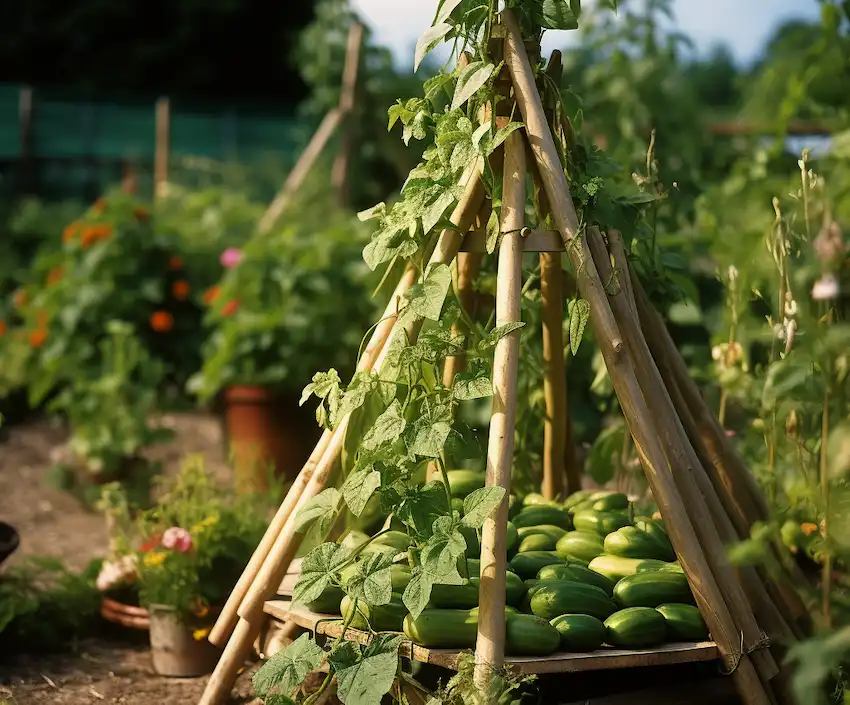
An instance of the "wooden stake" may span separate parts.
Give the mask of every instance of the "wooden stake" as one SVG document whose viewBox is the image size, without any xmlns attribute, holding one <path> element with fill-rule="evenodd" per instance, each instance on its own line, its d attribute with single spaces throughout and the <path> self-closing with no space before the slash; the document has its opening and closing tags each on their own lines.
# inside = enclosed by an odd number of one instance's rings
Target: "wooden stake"
<svg viewBox="0 0 850 705">
<path fill-rule="evenodd" d="M 281 189 L 270 204 L 259 222 L 258 229 L 259 234 L 265 234 L 272 228 L 286 208 L 293 196 L 301 186 L 339 124 L 342 115 L 338 108 L 332 108 L 325 116 L 305 149 L 301 154 Z"/>
<path fill-rule="evenodd" d="M 226 643 L 238 621 L 237 610 L 267 557 L 277 537 L 283 529 L 310 480 L 315 469 L 330 444 L 334 432 L 325 429 L 318 443 L 291 486 L 286 497 L 274 517 L 236 585 L 233 589 L 208 638 L 211 643 L 220 647 Z M 357 366 L 357 371 L 372 369 L 374 363 L 392 331 L 401 297 L 414 282 L 416 277 L 416 268 L 410 265 L 397 285 L 381 318 L 374 330 L 367 346 Z"/>
<path fill-rule="evenodd" d="M 582 297 L 590 303 L 593 328 L 656 500 L 668 526 L 676 552 L 692 586 L 699 606 L 726 662 L 733 670 L 736 685 L 745 703 L 765 705 L 771 702 L 747 654 L 740 654 L 740 640 L 734 623 L 706 561 L 659 443 L 656 431 L 649 425 L 653 417 L 646 404 L 597 271 L 585 241 L 579 235 L 579 224 L 564 173 L 534 82 L 533 73 L 524 49 L 518 24 L 510 11 L 502 12 L 502 20 L 507 28 L 505 59 L 513 80 L 514 92 L 546 191 L 554 221 L 562 235 L 566 251 L 572 262 Z"/>
<path fill-rule="evenodd" d="M 343 117 L 340 148 L 336 155 L 332 170 L 331 180 L 332 186 L 336 193 L 341 207 L 345 207 L 349 199 L 349 166 L 354 140 L 354 131 L 353 114 L 357 93 L 357 82 L 361 50 L 364 34 L 364 28 L 362 24 L 355 20 L 349 30 L 339 108 L 340 112 Z"/>
<path fill-rule="evenodd" d="M 482 693 L 488 690 L 493 670 L 503 667 L 505 640 L 506 525 L 508 516 L 508 500 L 513 460 L 520 333 L 515 331 L 498 341 L 494 355 L 492 416 L 490 423 L 486 475 L 486 486 L 505 488 L 505 495 L 498 509 L 483 523 L 481 539 L 481 571 L 475 679 Z M 502 219 L 497 278 L 496 327 L 521 320 L 522 256 L 523 249 L 520 232 L 524 226 L 526 161 L 524 139 L 518 130 L 506 139 L 503 180 Z"/>
<path fill-rule="evenodd" d="M 18 190 L 20 195 L 28 195 L 34 193 L 36 171 L 33 122 L 34 106 L 34 90 L 29 86 L 22 86 L 19 92 L 19 122 L 20 152 Z"/>
<path fill-rule="evenodd" d="M 162 97 L 155 104 L 155 144 L 154 167 L 154 198 L 162 196 L 167 185 L 169 166 L 170 144 L 170 101 L 168 97 Z"/>
</svg>

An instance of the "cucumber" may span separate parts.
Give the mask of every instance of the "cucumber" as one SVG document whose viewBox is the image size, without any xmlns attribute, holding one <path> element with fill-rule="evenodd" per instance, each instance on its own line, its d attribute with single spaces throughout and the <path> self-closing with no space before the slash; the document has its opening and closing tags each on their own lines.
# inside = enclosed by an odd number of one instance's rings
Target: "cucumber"
<svg viewBox="0 0 850 705">
<path fill-rule="evenodd" d="M 562 558 L 556 553 L 552 551 L 529 551 L 531 552 L 518 553 L 510 562 L 509 569 L 524 579 L 532 578 L 537 575 L 540 569 L 547 565 L 555 564 L 564 562 Z"/>
<path fill-rule="evenodd" d="M 675 560 L 675 553 L 672 544 L 666 531 L 660 521 L 644 517 L 635 519 L 635 526 L 648 534 L 661 544 L 669 553 L 672 557 L 667 560 Z"/>
<path fill-rule="evenodd" d="M 456 497 L 452 497 L 451 504 L 451 509 L 458 512 L 463 517 L 463 499 Z"/>
<path fill-rule="evenodd" d="M 387 516 L 382 527 L 383 530 L 390 529 L 403 532 L 407 529 L 406 528 L 402 521 L 398 519 L 398 518 L 391 514 L 392 515 Z"/>
<path fill-rule="evenodd" d="M 625 577 L 616 584 L 614 591 L 614 597 L 618 604 L 624 607 L 647 607 L 654 608 L 665 603 L 681 603 L 694 604 L 694 599 L 686 578 L 684 574 L 660 572 L 647 572 Z"/>
<path fill-rule="evenodd" d="M 645 607 L 630 607 L 616 612 L 608 617 L 604 623 L 606 630 L 606 642 L 612 645 L 627 648 L 644 648 L 659 645 L 665 640 L 667 625 L 665 619 L 657 610 Z"/>
<path fill-rule="evenodd" d="M 480 578 L 476 576 L 470 578 L 462 585 L 449 585 L 437 584 L 433 585 L 429 605 L 438 608 L 462 608 L 469 609 L 478 605 L 480 585 Z M 505 600 L 507 605 L 514 606 L 520 604 L 527 588 L 520 577 L 511 572 L 506 572 L 506 589 Z"/>
<path fill-rule="evenodd" d="M 521 540 L 518 549 L 519 553 L 539 551 L 554 551 L 558 540 L 552 537 L 552 536 L 540 533 L 535 533 L 527 536 Z"/>
<path fill-rule="evenodd" d="M 560 557 L 567 559 L 572 559 L 587 564 L 596 557 L 603 553 L 604 549 L 603 540 L 598 534 L 589 532 L 575 531 L 566 533 L 557 543 L 555 550 Z"/>
<path fill-rule="evenodd" d="M 590 615 L 574 614 L 564 614 L 551 620 L 551 625 L 557 629 L 560 634 L 560 643 L 562 650 L 569 652 L 589 652 L 600 648 L 606 639 L 606 629 L 602 621 Z"/>
<path fill-rule="evenodd" d="M 410 545 L 411 541 L 408 535 L 400 531 L 395 531 L 391 530 L 375 538 L 363 549 L 362 553 L 393 552 L 398 553 L 407 551 Z"/>
<path fill-rule="evenodd" d="M 536 593 L 544 587 L 562 583 L 574 582 L 575 581 L 557 580 L 551 580 L 529 579 L 524 581 L 525 593 L 520 604 L 520 610 L 527 613 L 531 613 L 531 600 Z"/>
<path fill-rule="evenodd" d="M 616 583 L 626 577 L 637 573 L 667 570 L 670 564 L 654 559 L 645 559 L 627 558 L 605 554 L 601 554 L 589 562 L 588 568 L 606 577 Z"/>
<path fill-rule="evenodd" d="M 458 570 L 462 577 L 468 578 L 469 577 L 480 577 L 480 559 L 474 558 L 465 558 L 461 556 L 458 560 Z M 467 575 L 467 566 L 469 571 L 469 575 Z"/>
<path fill-rule="evenodd" d="M 521 529 L 517 529 L 519 539 L 523 539 L 534 534 L 543 534 L 553 537 L 556 541 L 563 537 L 567 532 L 566 530 L 558 526 L 552 525 L 538 525 L 534 526 L 522 527 Z"/>
<path fill-rule="evenodd" d="M 353 550 L 368 542 L 370 537 L 364 532 L 357 530 L 352 530 L 344 537 L 340 543 L 340 545 Z"/>
<path fill-rule="evenodd" d="M 405 563 L 394 563 L 390 568 L 391 573 L 392 591 L 395 592 L 402 593 L 409 583 L 411 579 L 411 569 L 409 565 Z"/>
<path fill-rule="evenodd" d="M 615 492 L 604 496 L 593 501 L 592 508 L 594 511 L 603 512 L 614 510 L 619 510 L 628 509 L 629 505 L 628 497 L 624 494 Z"/>
<path fill-rule="evenodd" d="M 414 643 L 431 648 L 445 648 L 462 649 L 473 648 L 476 642 L 478 625 L 478 610 L 470 610 L 425 608 L 415 620 L 408 614 L 403 621 L 403 630 L 406 636 Z"/>
<path fill-rule="evenodd" d="M 675 560 L 675 554 L 668 541 L 666 545 L 648 533 L 632 526 L 627 526 L 607 535 L 604 540 L 605 553 L 623 557 L 644 559 L 648 558 L 666 561 Z"/>
<path fill-rule="evenodd" d="M 509 520 L 506 525 L 506 551 L 512 551 L 518 544 L 518 531 L 515 525 Z"/>
<path fill-rule="evenodd" d="M 563 504 L 566 509 L 571 509 L 576 506 L 576 505 L 585 501 L 595 492 L 591 490 L 580 490 L 567 497 Z"/>
<path fill-rule="evenodd" d="M 583 510 L 575 513 L 573 518 L 573 522 L 576 530 L 596 534 L 603 537 L 631 523 L 629 519 L 626 515 L 612 511 L 604 512 L 600 512 L 592 510 Z"/>
<path fill-rule="evenodd" d="M 612 596 L 615 583 L 606 577 L 583 566 L 579 565 L 549 565 L 541 569 L 538 573 L 537 578 L 541 580 L 557 580 L 575 582 L 579 582 L 594 585 L 604 590 L 607 595 Z"/>
<path fill-rule="evenodd" d="M 507 613 L 506 618 L 505 651 L 511 655 L 526 655 L 545 656 L 557 651 L 561 641 L 561 636 L 558 630 L 547 621 L 533 615 Z"/>
<path fill-rule="evenodd" d="M 523 498 L 522 503 L 524 507 L 533 506 L 560 506 L 556 501 L 547 499 L 538 493 L 530 493 Z"/>
<path fill-rule="evenodd" d="M 388 604 L 379 606 L 370 606 L 362 600 L 358 601 L 357 610 L 351 621 L 351 626 L 356 629 L 367 630 L 370 624 L 374 631 L 401 631 L 404 618 L 409 613 L 402 601 L 401 595 L 393 592 L 391 600 Z M 347 620 L 351 613 L 355 602 L 347 595 L 341 600 L 340 611 L 343 618 Z"/>
<path fill-rule="evenodd" d="M 466 541 L 466 545 L 465 556 L 468 558 L 479 558 L 481 551 L 480 543 L 476 529 L 463 525 L 459 527 L 459 531 L 464 537 Z"/>
<path fill-rule="evenodd" d="M 523 508 L 512 520 L 515 526 L 519 528 L 543 525 L 554 525 L 569 531 L 572 527 L 569 515 L 564 509 L 556 506 L 532 506 Z"/>
<path fill-rule="evenodd" d="M 672 641 L 692 641 L 697 642 L 707 640 L 709 636 L 708 629 L 698 608 L 692 605 L 684 604 L 666 603 L 655 608 L 665 619 L 667 627 L 667 638 Z"/>
<path fill-rule="evenodd" d="M 479 470 L 465 469 L 455 469 L 446 471 L 450 491 L 453 498 L 463 499 L 474 491 L 485 486 L 485 473 Z"/>
<path fill-rule="evenodd" d="M 602 589 L 592 585 L 574 582 L 546 583 L 536 591 L 530 601 L 532 613 L 549 620 L 564 614 L 585 614 L 596 617 L 601 620 L 606 618 L 618 609 L 611 599 Z"/>
<path fill-rule="evenodd" d="M 344 591 L 340 588 L 335 586 L 327 586 L 322 592 L 319 597 L 305 605 L 310 611 L 321 614 L 331 614 L 333 615 L 340 614 L 340 604 L 345 595 Z"/>
</svg>

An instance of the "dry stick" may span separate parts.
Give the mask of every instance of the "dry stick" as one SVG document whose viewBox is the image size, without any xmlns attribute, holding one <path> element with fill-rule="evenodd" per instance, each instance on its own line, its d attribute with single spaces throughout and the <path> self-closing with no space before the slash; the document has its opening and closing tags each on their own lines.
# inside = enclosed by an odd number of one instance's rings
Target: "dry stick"
<svg viewBox="0 0 850 705">
<path fill-rule="evenodd" d="M 341 206 L 345 206 L 348 200 L 349 172 L 349 166 L 354 140 L 354 127 L 352 118 L 357 92 L 357 81 L 360 62 L 360 56 L 364 33 L 364 27 L 360 22 L 354 21 L 349 29 L 339 108 L 344 119 L 343 123 L 340 147 L 333 164 L 331 175 L 332 187 L 337 194 Z"/>
<path fill-rule="evenodd" d="M 505 495 L 497 510 L 485 520 L 481 534 L 479 612 L 475 659 L 475 681 L 481 692 L 487 692 L 493 670 L 503 667 L 505 646 L 506 528 L 514 445 L 518 367 L 520 344 L 519 331 L 514 331 L 498 341 L 494 354 L 492 414 L 490 423 L 486 475 L 486 487 L 504 487 Z M 506 139 L 503 175 L 502 220 L 502 240 L 499 248 L 497 282 L 496 327 L 520 321 L 520 309 L 523 247 L 520 232 L 524 225 L 526 164 L 524 139 L 520 132 L 515 132 Z"/>
<path fill-rule="evenodd" d="M 741 538 L 748 537 L 752 524 L 768 517 L 759 508 L 765 500 L 757 485 L 753 490 L 754 479 L 729 441 L 714 414 L 705 403 L 670 335 L 659 314 L 652 309 L 647 296 L 633 272 L 632 281 L 644 327 L 653 332 L 648 337 L 655 357 L 665 360 L 684 398 L 684 402 L 692 412 L 697 427 L 696 431 L 702 440 L 711 463 L 708 469 L 712 482 L 727 508 Z M 792 565 L 789 574 L 768 585 L 768 589 L 788 617 L 806 630 L 810 623 L 810 615 L 795 587 L 807 583 L 796 565 Z"/>
<path fill-rule="evenodd" d="M 506 41 L 506 62 L 513 80 L 515 95 L 549 200 L 551 211 L 577 275 L 581 295 L 590 303 L 592 324 L 655 497 L 666 520 L 676 552 L 694 590 L 697 601 L 727 665 L 736 666 L 733 671 L 736 686 L 745 703 L 763 705 L 771 702 L 747 654 L 739 655 L 740 639 L 731 616 L 707 564 L 676 487 L 654 429 L 648 424 L 652 417 L 643 397 L 597 272 L 584 239 L 578 236 L 578 221 L 563 170 L 534 83 L 532 70 L 521 42 L 519 26 L 510 11 L 504 11 L 501 16 L 508 29 Z"/>
<path fill-rule="evenodd" d="M 627 296 L 623 293 L 611 292 L 608 297 L 618 325 L 627 342 L 642 392 L 648 406 L 653 409 L 656 418 L 667 419 L 667 423 L 656 423 L 658 434 L 673 472 L 676 483 L 711 569 L 735 622 L 743 634 L 743 647 L 748 651 L 753 651 L 753 661 L 765 685 L 779 671 L 769 652 L 762 649 L 764 639 L 742 587 L 725 553 L 723 540 L 734 540 L 732 526 L 699 462 L 690 444 L 644 338 L 637 317 L 630 314 Z M 588 245 L 603 281 L 610 281 L 614 275 L 608 252 L 597 227 L 587 229 Z M 629 265 L 622 261 L 619 266 L 624 268 Z"/>
<path fill-rule="evenodd" d="M 276 539 L 291 515 L 295 506 L 312 476 L 314 470 L 331 441 L 334 431 L 325 430 L 316 446 L 294 481 L 280 507 L 273 518 L 261 541 L 232 591 L 209 637 L 210 642 L 220 647 L 226 643 L 238 621 L 237 610 L 249 588 L 267 557 Z M 391 332 L 396 319 L 400 298 L 414 282 L 416 277 L 415 267 L 409 266 L 399 282 L 357 365 L 357 371 L 370 370 Z"/>
<path fill-rule="evenodd" d="M 305 149 L 301 154 L 281 189 L 276 195 L 259 221 L 258 230 L 259 234 L 265 234 L 272 228 L 285 209 L 293 195 L 301 186 L 340 122 L 343 113 L 337 108 L 332 108 L 325 116 Z"/>
</svg>

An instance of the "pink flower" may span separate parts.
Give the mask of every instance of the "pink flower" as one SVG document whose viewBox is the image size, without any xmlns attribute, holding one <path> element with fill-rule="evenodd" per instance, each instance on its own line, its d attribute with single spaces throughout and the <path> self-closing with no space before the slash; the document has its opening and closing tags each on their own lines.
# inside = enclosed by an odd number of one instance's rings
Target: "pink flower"
<svg viewBox="0 0 850 705">
<path fill-rule="evenodd" d="M 242 253 L 239 249 L 230 247 L 223 251 L 220 257 L 220 262 L 223 267 L 230 269 L 236 266 L 241 261 Z"/>
<path fill-rule="evenodd" d="M 171 527 L 164 532 L 161 543 L 164 548 L 176 550 L 181 553 L 186 553 L 192 549 L 192 538 L 188 531 L 180 527 Z"/>
<path fill-rule="evenodd" d="M 123 583 L 131 583 L 136 577 L 136 563 L 133 556 L 124 556 L 114 562 L 105 560 L 96 579 L 96 585 L 98 589 L 103 592 L 116 585 Z"/>
<path fill-rule="evenodd" d="M 736 436 L 736 432 L 734 430 L 728 429 L 724 429 L 725 431 L 725 435 L 728 437 L 732 437 Z"/>
<path fill-rule="evenodd" d="M 839 293 L 839 283 L 833 273 L 825 273 L 815 283 L 812 290 L 812 298 L 817 301 L 824 301 L 837 298 Z"/>
</svg>

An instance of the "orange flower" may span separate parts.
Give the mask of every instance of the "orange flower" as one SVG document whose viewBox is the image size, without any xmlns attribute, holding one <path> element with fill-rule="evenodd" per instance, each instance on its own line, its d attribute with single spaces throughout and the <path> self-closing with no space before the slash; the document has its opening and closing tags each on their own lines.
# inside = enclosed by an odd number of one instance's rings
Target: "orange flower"
<svg viewBox="0 0 850 705">
<path fill-rule="evenodd" d="M 133 214 L 138 222 L 143 223 L 147 221 L 149 216 L 147 209 L 141 206 L 136 206 L 133 210 Z"/>
<path fill-rule="evenodd" d="M 196 597 L 193 601 L 191 608 L 191 612 L 196 616 L 200 618 L 206 617 L 209 613 L 209 608 L 201 599 Z"/>
<path fill-rule="evenodd" d="M 13 297 L 13 303 L 15 307 L 20 308 L 24 307 L 28 302 L 28 297 L 27 292 L 23 289 L 18 289 L 15 293 Z"/>
<path fill-rule="evenodd" d="M 172 284 L 172 293 L 175 298 L 179 300 L 185 300 L 188 296 L 191 289 L 189 283 L 184 280 L 178 280 Z"/>
<path fill-rule="evenodd" d="M 39 310 L 37 314 L 38 320 L 38 329 L 42 330 L 46 329 L 47 325 L 47 312 L 44 310 Z"/>
<path fill-rule="evenodd" d="M 173 271 L 177 271 L 183 268 L 183 259 L 176 255 L 170 257 L 168 265 L 169 269 Z"/>
<path fill-rule="evenodd" d="M 95 214 L 100 215 L 105 209 L 107 204 L 104 198 L 98 198 L 94 203 L 92 207 Z"/>
<path fill-rule="evenodd" d="M 62 237 L 63 243 L 67 244 L 71 242 L 78 234 L 79 224 L 75 222 L 68 225 L 64 228 Z"/>
<path fill-rule="evenodd" d="M 30 345 L 34 348 L 39 348 L 43 346 L 47 339 L 48 335 L 46 330 L 42 329 L 37 330 L 33 331 L 29 334 L 29 341 Z"/>
<path fill-rule="evenodd" d="M 62 278 L 64 274 L 64 267 L 62 264 L 51 269 L 46 280 L 49 287 L 59 282 Z"/>
<path fill-rule="evenodd" d="M 217 286 L 212 286 L 204 292 L 203 297 L 203 302 L 208 305 L 213 304 L 218 298 L 220 294 L 220 288 Z"/>
<path fill-rule="evenodd" d="M 87 227 L 82 234 L 81 243 L 83 248 L 87 248 L 98 241 L 107 239 L 112 233 L 112 227 L 107 224 L 100 224 Z"/>
<path fill-rule="evenodd" d="M 810 536 L 810 535 L 818 530 L 818 528 L 816 524 L 809 522 L 805 522 L 801 524 L 801 528 L 803 532 L 806 536 Z"/>
<path fill-rule="evenodd" d="M 4 336 L 7 331 L 7 325 L 4 321 L 0 320 L 0 336 Z"/>
<path fill-rule="evenodd" d="M 238 299 L 234 299 L 225 303 L 221 310 L 221 314 L 224 316 L 230 316 L 236 313 L 239 307 L 240 303 Z"/>
<path fill-rule="evenodd" d="M 151 316 L 150 321 L 151 328 L 155 331 L 161 333 L 169 332 L 173 327 L 174 321 L 173 317 L 168 311 L 155 311 Z"/>
</svg>

